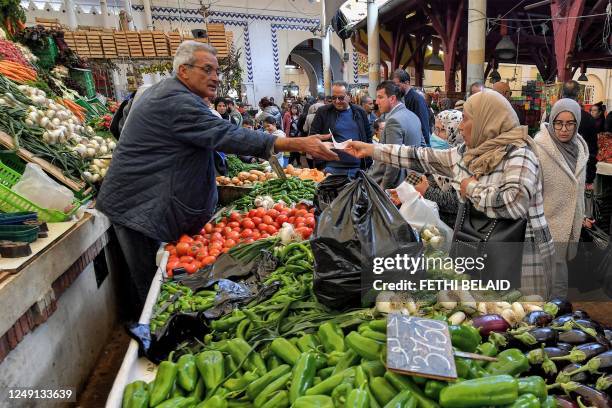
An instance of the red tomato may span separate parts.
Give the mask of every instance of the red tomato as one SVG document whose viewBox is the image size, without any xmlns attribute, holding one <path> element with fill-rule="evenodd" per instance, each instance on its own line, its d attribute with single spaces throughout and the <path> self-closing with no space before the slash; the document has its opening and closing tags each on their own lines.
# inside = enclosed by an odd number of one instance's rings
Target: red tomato
<svg viewBox="0 0 612 408">
<path fill-rule="evenodd" d="M 296 217 L 304 217 L 308 212 L 308 211 L 304 209 L 300 209 L 296 211 Z"/>
<path fill-rule="evenodd" d="M 193 238 L 195 242 L 198 242 L 202 240 L 203 238 L 203 236 L 201 235 L 195 235 L 191 238 Z"/>
<path fill-rule="evenodd" d="M 299 210 L 308 210 L 308 206 L 307 205 L 303 203 L 298 203 L 300 204 L 297 204 L 296 208 Z"/>
<path fill-rule="evenodd" d="M 309 212 L 309 213 L 314 214 L 315 212 L 315 208 L 314 207 L 310 209 Z"/>
<path fill-rule="evenodd" d="M 275 210 L 279 211 L 279 212 L 283 210 L 284 206 L 280 203 L 276 203 L 273 207 Z"/>
<path fill-rule="evenodd" d="M 249 218 L 245 218 L 242 222 L 241 224 L 243 228 L 247 229 L 251 229 L 255 228 L 255 225 L 253 221 Z"/>
<path fill-rule="evenodd" d="M 227 239 L 225 242 L 224 247 L 227 248 L 231 248 L 235 246 L 236 245 L 236 241 L 232 239 Z"/>
<path fill-rule="evenodd" d="M 269 225 L 273 224 L 274 221 L 272 217 L 268 215 L 266 215 L 262 217 L 262 222 L 265 224 Z"/>
<path fill-rule="evenodd" d="M 239 234 L 242 230 L 242 228 L 241 227 L 237 227 L 232 229 L 233 232 L 238 232 Z"/>
<path fill-rule="evenodd" d="M 240 233 L 236 231 L 231 231 L 227 236 L 228 240 L 231 240 L 238 241 L 240 237 Z"/>
<path fill-rule="evenodd" d="M 217 249 L 216 247 L 215 249 L 211 249 L 209 252 L 209 255 L 214 257 L 218 257 L 219 256 L 221 252 L 221 248 Z"/>
<path fill-rule="evenodd" d="M 191 247 L 188 243 L 184 242 L 177 243 L 176 250 L 178 257 L 188 255 L 189 251 Z"/>
<path fill-rule="evenodd" d="M 268 215 L 273 218 L 275 218 L 281 213 L 278 210 L 274 209 L 270 209 L 269 211 L 268 209 L 267 215 Z"/>
<path fill-rule="evenodd" d="M 168 244 L 165 246 L 165 250 L 169 252 L 174 251 L 172 250 L 176 250 L 176 246 L 173 244 Z"/>
<path fill-rule="evenodd" d="M 261 232 L 257 231 L 259 230 L 254 230 L 252 234 L 252 238 L 255 240 L 257 240 L 261 238 Z"/>
<path fill-rule="evenodd" d="M 253 233 L 253 230 L 251 229 L 245 229 L 240 233 L 240 237 L 245 238 L 247 238 L 252 237 Z"/>
<path fill-rule="evenodd" d="M 306 227 L 306 224 L 303 222 L 299 223 L 297 223 L 294 225 L 296 229 L 297 228 L 301 228 Z"/>
<path fill-rule="evenodd" d="M 258 230 L 263 232 L 267 231 L 267 226 L 268 228 L 267 224 L 263 223 L 260 223 L 257 227 Z"/>
<path fill-rule="evenodd" d="M 222 249 L 222 253 L 226 253 L 229 252 L 230 248 L 229 247 L 225 247 Z"/>
<path fill-rule="evenodd" d="M 270 225 L 273 225 L 277 230 L 281 228 L 282 224 L 279 223 L 279 222 L 275 222 L 272 224 Z"/>
<path fill-rule="evenodd" d="M 262 218 L 257 216 L 258 217 L 253 217 L 252 220 L 255 225 L 256 226 L 262 223 Z"/>
<path fill-rule="evenodd" d="M 282 224 L 288 221 L 288 216 L 284 214 L 280 214 L 276 219 L 275 221 L 281 225 L 282 227 Z"/>
<path fill-rule="evenodd" d="M 211 241 L 213 242 L 221 240 L 223 237 L 220 232 L 214 232 L 211 237 Z"/>
<path fill-rule="evenodd" d="M 230 215 L 229 219 L 232 221 L 240 221 L 241 219 L 242 218 L 240 213 L 236 212 L 232 212 Z"/>
<path fill-rule="evenodd" d="M 197 269 L 195 264 L 193 263 L 181 263 L 177 266 L 183 268 L 184 268 L 187 273 L 190 274 L 191 274 L 195 273 Z"/>
<path fill-rule="evenodd" d="M 295 220 L 295 218 L 296 217 L 292 216 L 288 218 L 287 222 L 291 224 L 294 224 Z"/>
<path fill-rule="evenodd" d="M 194 257 L 190 256 L 181 256 L 179 260 L 182 263 L 190 263 L 194 262 Z"/>
<path fill-rule="evenodd" d="M 201 262 L 207 255 L 208 257 L 208 249 L 205 250 L 207 251 L 202 250 L 196 254 L 196 260 Z"/>
<path fill-rule="evenodd" d="M 301 228 L 297 228 L 296 231 L 297 232 L 301 235 L 303 239 L 308 239 L 312 233 L 312 229 L 307 227 L 299 227 Z"/>
<path fill-rule="evenodd" d="M 261 234 L 261 238 L 264 239 L 270 237 L 270 235 L 269 234 L 264 232 L 264 233 Z"/>
<path fill-rule="evenodd" d="M 224 228 L 226 225 L 226 223 L 224 222 L 220 222 L 216 224 L 216 228 Z"/>
<path fill-rule="evenodd" d="M 205 265 L 209 265 L 215 262 L 216 261 L 216 257 L 214 256 L 207 256 L 202 260 L 202 264 Z"/>
<path fill-rule="evenodd" d="M 248 238 L 244 241 L 247 245 L 248 244 L 255 242 L 255 240 L 251 237 L 249 238 Z"/>
<path fill-rule="evenodd" d="M 306 217 L 306 221 L 305 222 L 306 226 L 311 227 L 309 228 L 314 228 L 314 227 L 316 223 L 314 217 Z"/>
<path fill-rule="evenodd" d="M 276 227 L 272 225 L 268 225 L 267 232 L 271 235 L 273 235 L 277 233 L 278 231 L 277 227 Z"/>
<path fill-rule="evenodd" d="M 228 227 L 225 227 L 223 231 L 223 235 L 226 237 L 233 231 L 231 227 L 227 226 Z"/>
<path fill-rule="evenodd" d="M 295 223 L 296 225 L 301 223 L 305 223 L 305 218 L 302 216 L 297 216 L 294 221 L 294 225 Z"/>
<path fill-rule="evenodd" d="M 213 230 L 214 232 L 218 232 L 219 233 L 223 232 L 223 228 L 219 227 L 215 227 Z"/>
<path fill-rule="evenodd" d="M 166 270 L 167 272 L 171 271 L 176 268 L 179 264 L 179 261 L 177 260 L 171 262 L 169 261 L 166 266 Z"/>
<path fill-rule="evenodd" d="M 295 216 L 297 210 L 294 208 L 292 209 L 290 209 L 289 212 L 289 217 Z"/>
<path fill-rule="evenodd" d="M 256 209 L 257 216 L 261 218 L 265 215 L 266 215 L 266 210 L 262 207 Z"/>
<path fill-rule="evenodd" d="M 210 242 L 209 238 L 203 238 L 201 242 L 201 243 L 203 247 L 207 247 L 208 246 Z"/>
<path fill-rule="evenodd" d="M 227 225 L 233 229 L 233 228 L 240 227 L 240 223 L 236 221 L 232 221 L 227 224 Z"/>
<path fill-rule="evenodd" d="M 187 235 L 182 235 L 179 240 L 179 242 L 184 243 L 182 242 L 188 243 L 192 243 L 193 241 L 193 239 Z"/>
<path fill-rule="evenodd" d="M 280 214 L 283 215 L 289 216 L 289 214 L 290 210 L 286 208 L 284 208 L 281 212 L 280 210 Z"/>
<path fill-rule="evenodd" d="M 253 209 L 249 211 L 247 215 L 251 218 L 257 216 L 257 211 L 254 209 Z"/>
</svg>

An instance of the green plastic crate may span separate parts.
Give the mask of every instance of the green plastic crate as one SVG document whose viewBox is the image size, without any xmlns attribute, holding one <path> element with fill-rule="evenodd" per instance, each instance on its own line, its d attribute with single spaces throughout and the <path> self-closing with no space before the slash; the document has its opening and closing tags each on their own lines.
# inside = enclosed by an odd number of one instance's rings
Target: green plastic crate
<svg viewBox="0 0 612 408">
<path fill-rule="evenodd" d="M 38 226 L 18 225 L 0 225 L 0 240 L 5 240 L 17 242 L 26 242 L 30 243 L 36 241 L 37 237 L 38 239 L 39 228 Z"/>
<path fill-rule="evenodd" d="M 21 174 L 0 163 L 0 211 L 5 212 L 31 211 L 37 213 L 39 219 L 48 222 L 60 222 L 68 220 L 87 199 L 80 201 L 76 198 L 74 202 L 75 207 L 70 213 L 66 213 L 56 210 L 42 208 L 25 198 L 10 189 L 21 179 Z"/>
<path fill-rule="evenodd" d="M 59 51 L 54 39 L 50 36 L 48 36 L 44 47 L 33 51 L 38 58 L 37 64 L 41 67 L 45 69 L 50 69 L 55 66 L 56 60 L 59 54 Z"/>
<path fill-rule="evenodd" d="M 25 170 L 26 164 L 14 151 L 6 150 L 0 150 L 0 162 L 7 166 L 18 173 L 22 175 Z"/>
<path fill-rule="evenodd" d="M 70 73 L 72 79 L 76 81 L 83 89 L 86 97 L 91 98 L 95 97 L 96 93 L 95 84 L 92 72 L 87 69 L 71 68 Z"/>
</svg>

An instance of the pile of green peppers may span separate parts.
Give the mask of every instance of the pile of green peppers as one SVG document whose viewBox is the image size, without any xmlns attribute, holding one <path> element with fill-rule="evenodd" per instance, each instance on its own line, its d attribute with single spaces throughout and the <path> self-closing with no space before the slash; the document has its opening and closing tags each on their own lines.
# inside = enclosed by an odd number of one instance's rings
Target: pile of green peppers
<svg viewBox="0 0 612 408">
<path fill-rule="evenodd" d="M 181 356 L 177 362 L 165 361 L 160 364 L 155 380 L 148 385 L 140 381 L 131 384 L 125 389 L 124 407 L 175 407 L 220 408 L 244 407 L 267 408 L 332 408 L 336 407 L 357 408 L 472 408 L 492 406 L 518 408 L 547 408 L 556 406 L 553 397 L 548 395 L 545 381 L 539 376 L 519 377 L 529 369 L 528 359 L 519 349 L 509 349 L 499 352 L 495 344 L 482 341 L 478 330 L 468 325 L 449 326 L 452 344 L 456 349 L 497 357 L 495 362 L 485 362 L 455 357 L 458 379 L 450 382 L 403 375 L 386 370 L 386 319 L 364 321 L 348 330 L 331 321 L 319 324 L 316 329 L 296 335 L 279 337 L 254 343 L 238 337 L 208 343 L 204 352 L 195 355 L 189 354 Z"/>
<path fill-rule="evenodd" d="M 154 333 L 157 329 L 165 326 L 168 320 L 173 313 L 183 312 L 183 313 L 204 311 L 214 306 L 216 294 L 216 290 L 203 290 L 195 293 L 188 287 L 172 281 L 167 281 L 161 285 L 160 294 L 156 303 L 153 309 L 153 315 L 150 322 L 150 331 Z"/>
<path fill-rule="evenodd" d="M 316 188 L 314 181 L 308 179 L 304 180 L 297 177 L 289 177 L 285 179 L 272 179 L 255 185 L 250 193 L 233 202 L 230 206 L 239 211 L 247 211 L 255 207 L 254 200 L 259 196 L 270 196 L 275 202 L 282 201 L 288 205 L 304 201 L 313 201 Z"/>
</svg>

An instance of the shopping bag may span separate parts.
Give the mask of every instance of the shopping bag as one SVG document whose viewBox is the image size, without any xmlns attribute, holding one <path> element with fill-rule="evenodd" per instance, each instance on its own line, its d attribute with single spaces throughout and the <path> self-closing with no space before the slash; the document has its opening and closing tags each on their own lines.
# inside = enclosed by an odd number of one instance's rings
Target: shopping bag
<svg viewBox="0 0 612 408">
<path fill-rule="evenodd" d="M 415 233 L 383 190 L 370 178 L 363 171 L 359 171 L 357 178 L 344 187 L 336 199 L 321 211 L 311 244 L 315 260 L 314 267 L 314 292 L 320 302 L 336 309 L 359 307 L 370 301 L 363 296 L 370 293 L 374 259 L 407 255 L 413 257 L 419 257 L 422 251 L 422 245 L 418 243 Z"/>
<path fill-rule="evenodd" d="M 600 215 L 599 205 L 593 190 L 587 190 L 584 194 L 584 201 L 585 206 L 584 215 L 585 217 L 594 220 L 600 220 L 601 214 Z"/>
<path fill-rule="evenodd" d="M 342 190 L 351 180 L 345 175 L 328 175 L 323 181 L 319 183 L 316 190 L 314 199 L 315 213 L 318 217 L 322 211 L 330 205 Z"/>
</svg>

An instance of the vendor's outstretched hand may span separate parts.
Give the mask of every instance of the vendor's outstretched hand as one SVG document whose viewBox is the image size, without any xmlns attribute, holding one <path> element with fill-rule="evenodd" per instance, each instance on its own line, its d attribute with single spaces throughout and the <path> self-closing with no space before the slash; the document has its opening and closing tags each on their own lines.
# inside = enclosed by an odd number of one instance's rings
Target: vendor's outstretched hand
<svg viewBox="0 0 612 408">
<path fill-rule="evenodd" d="M 331 138 L 331 134 L 326 135 L 314 135 L 302 138 L 304 142 L 303 152 L 311 155 L 315 158 L 324 160 L 329 161 L 335 161 L 340 159 L 337 154 L 330 150 L 328 143 L 322 142 Z"/>
<path fill-rule="evenodd" d="M 372 144 L 356 141 L 349 141 L 344 151 L 349 154 L 357 158 L 362 158 L 369 157 L 373 156 L 374 150 L 374 145 Z"/>
</svg>

